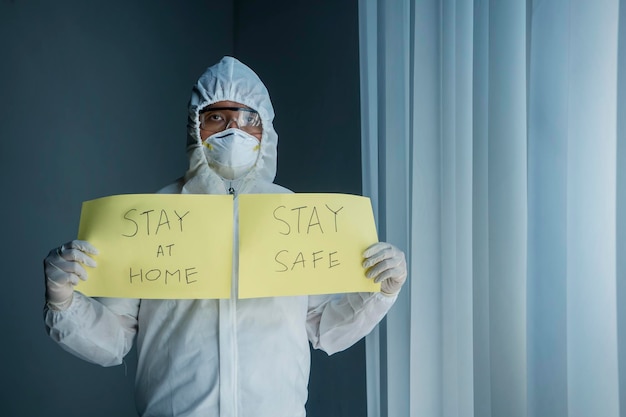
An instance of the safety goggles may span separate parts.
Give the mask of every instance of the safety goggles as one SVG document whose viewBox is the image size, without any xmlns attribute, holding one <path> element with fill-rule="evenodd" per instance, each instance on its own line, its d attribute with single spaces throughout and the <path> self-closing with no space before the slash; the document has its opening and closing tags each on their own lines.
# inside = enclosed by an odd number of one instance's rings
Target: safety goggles
<svg viewBox="0 0 626 417">
<path fill-rule="evenodd" d="M 249 108 L 235 107 L 214 107 L 201 110 L 199 114 L 200 129 L 206 131 L 214 133 L 219 132 L 231 127 L 235 127 L 251 134 L 258 134 L 262 132 L 262 125 L 260 116 L 257 111 Z"/>
</svg>

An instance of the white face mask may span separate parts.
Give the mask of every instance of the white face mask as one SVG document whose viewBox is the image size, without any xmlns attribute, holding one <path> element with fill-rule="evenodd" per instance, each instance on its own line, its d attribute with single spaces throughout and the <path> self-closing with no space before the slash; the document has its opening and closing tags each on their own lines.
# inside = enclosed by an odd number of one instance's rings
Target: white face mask
<svg viewBox="0 0 626 417">
<path fill-rule="evenodd" d="M 248 173 L 256 163 L 260 150 L 260 141 L 255 137 L 237 128 L 230 128 L 220 132 L 216 133 L 208 137 L 203 143 L 205 154 L 209 162 L 209 166 L 223 178 L 231 180 L 237 179 L 242 176 Z"/>
</svg>

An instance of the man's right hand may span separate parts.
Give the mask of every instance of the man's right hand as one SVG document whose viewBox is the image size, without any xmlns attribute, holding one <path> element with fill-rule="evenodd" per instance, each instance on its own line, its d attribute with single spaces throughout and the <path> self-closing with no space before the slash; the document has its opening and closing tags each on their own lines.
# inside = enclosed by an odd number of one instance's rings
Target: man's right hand
<svg viewBox="0 0 626 417">
<path fill-rule="evenodd" d="M 84 281 L 87 279 L 87 273 L 83 265 L 91 267 L 96 267 L 96 262 L 88 255 L 94 255 L 98 254 L 98 250 L 86 241 L 74 240 L 50 251 L 48 255 L 44 260 L 44 270 L 46 286 L 46 299 L 50 308 L 54 310 L 66 310 L 71 304 L 74 290 L 74 286 L 78 283 L 79 278 Z"/>
</svg>

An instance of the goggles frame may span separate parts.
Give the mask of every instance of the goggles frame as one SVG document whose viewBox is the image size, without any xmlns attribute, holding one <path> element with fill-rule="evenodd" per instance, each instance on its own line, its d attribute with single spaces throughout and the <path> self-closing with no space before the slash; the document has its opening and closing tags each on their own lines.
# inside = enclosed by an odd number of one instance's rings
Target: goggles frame
<svg viewBox="0 0 626 417">
<path fill-rule="evenodd" d="M 206 107 L 199 111 L 199 128 L 202 130 L 215 133 L 227 129 L 230 124 L 234 121 L 238 124 L 236 127 L 249 133 L 258 133 L 262 132 L 262 124 L 259 113 L 253 109 L 245 107 L 238 107 L 224 106 L 222 107 Z M 218 129 L 206 128 L 206 122 L 202 115 L 209 112 L 213 112 L 215 111 L 226 111 L 237 112 L 238 114 L 236 118 L 231 118 L 224 121 L 224 126 Z M 258 120 L 258 124 L 248 124 L 242 116 L 242 115 L 246 113 L 255 115 L 255 119 Z"/>
</svg>

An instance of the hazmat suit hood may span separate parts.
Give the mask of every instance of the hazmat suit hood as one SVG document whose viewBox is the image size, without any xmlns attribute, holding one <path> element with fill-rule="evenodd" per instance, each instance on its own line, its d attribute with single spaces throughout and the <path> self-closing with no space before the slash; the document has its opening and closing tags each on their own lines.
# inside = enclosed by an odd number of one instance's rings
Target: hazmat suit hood
<svg viewBox="0 0 626 417">
<path fill-rule="evenodd" d="M 184 179 L 183 193 L 196 193 L 225 194 L 232 190 L 238 193 L 251 192 L 258 182 L 272 183 L 276 174 L 278 136 L 273 127 L 274 112 L 270 99 L 268 90 L 254 71 L 236 59 L 228 56 L 222 58 L 218 63 L 208 68 L 202 75 L 193 88 L 188 108 L 188 130 L 187 149 L 190 165 Z M 254 109 L 259 113 L 263 129 L 259 154 L 256 164 L 246 175 L 235 180 L 227 180 L 218 175 L 210 166 L 204 152 L 199 127 L 199 113 L 203 108 L 220 101 L 234 101 Z"/>
</svg>

